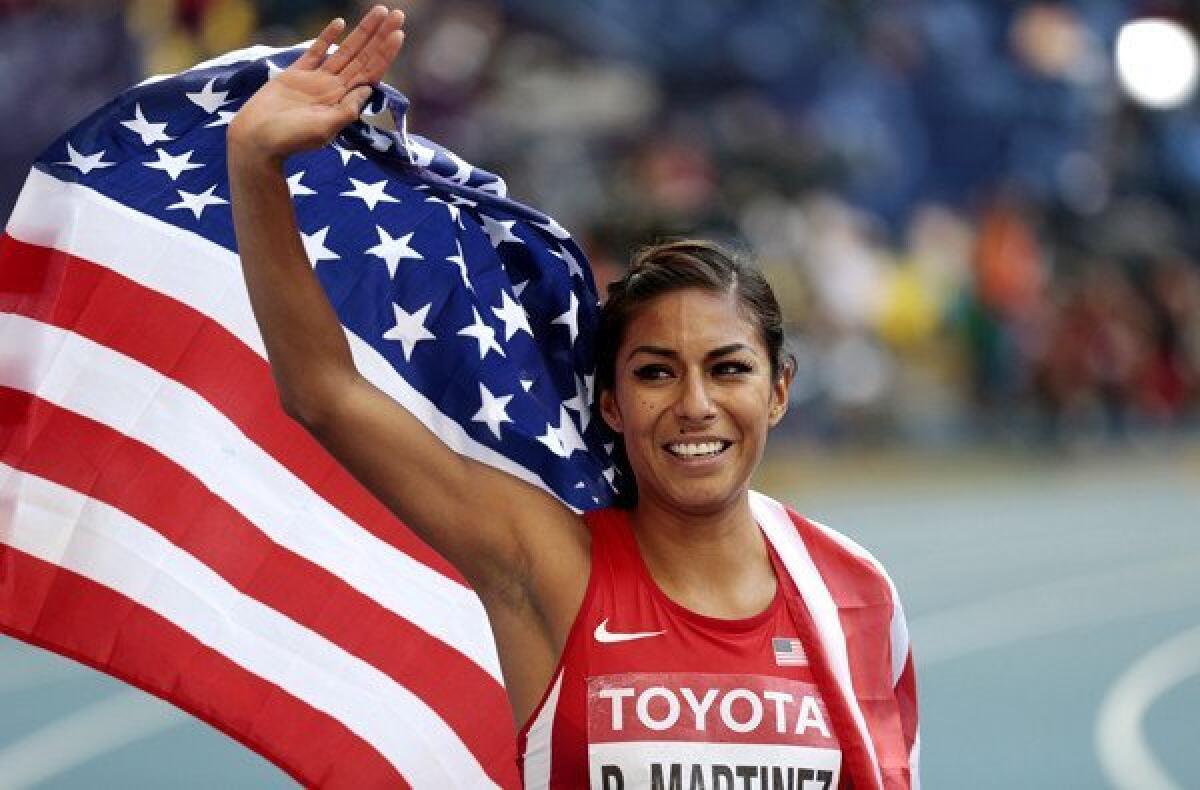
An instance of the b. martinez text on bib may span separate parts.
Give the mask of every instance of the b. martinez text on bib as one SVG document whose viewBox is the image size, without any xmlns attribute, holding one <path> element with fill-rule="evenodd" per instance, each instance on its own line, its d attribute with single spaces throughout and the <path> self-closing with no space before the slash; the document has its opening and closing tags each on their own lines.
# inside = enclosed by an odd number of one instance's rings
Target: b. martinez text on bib
<svg viewBox="0 0 1200 790">
<path fill-rule="evenodd" d="M 588 729 L 590 786 L 604 790 L 702 790 L 830 790 L 836 787 L 842 758 L 823 701 L 812 683 L 765 675 L 740 675 L 676 672 L 615 674 L 588 678 Z"/>
</svg>

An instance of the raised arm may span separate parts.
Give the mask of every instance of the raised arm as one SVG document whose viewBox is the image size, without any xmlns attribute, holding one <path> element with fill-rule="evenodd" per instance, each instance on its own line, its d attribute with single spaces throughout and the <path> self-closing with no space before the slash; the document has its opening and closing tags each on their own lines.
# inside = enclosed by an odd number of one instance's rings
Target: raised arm
<svg viewBox="0 0 1200 790">
<path fill-rule="evenodd" d="M 581 521 L 552 496 L 506 474 L 454 453 L 407 411 L 358 374 L 341 326 L 306 258 L 281 165 L 288 155 L 325 144 L 359 115 L 362 106 L 401 48 L 403 13 L 376 6 L 331 56 L 328 52 L 345 28 L 340 19 L 329 24 L 305 54 L 256 93 L 237 114 L 228 131 L 228 159 L 236 237 L 250 298 L 284 408 L 311 431 L 336 458 L 417 533 L 464 573 L 488 603 L 488 589 L 498 588 L 511 595 L 515 585 L 539 576 L 538 588 L 579 570 L 578 563 L 584 562 Z M 543 557 L 533 569 L 532 556 Z"/>
</svg>

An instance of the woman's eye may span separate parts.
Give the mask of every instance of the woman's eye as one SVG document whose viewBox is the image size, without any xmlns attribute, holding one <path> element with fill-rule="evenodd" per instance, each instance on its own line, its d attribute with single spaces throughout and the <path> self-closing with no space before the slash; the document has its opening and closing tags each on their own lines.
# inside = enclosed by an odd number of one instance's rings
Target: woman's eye
<svg viewBox="0 0 1200 790">
<path fill-rule="evenodd" d="M 718 363 L 714 368 L 714 372 L 718 375 L 735 375 L 744 374 L 752 372 L 753 367 L 747 363 L 739 361 L 729 361 Z"/>
<path fill-rule="evenodd" d="M 639 380 L 657 380 L 666 378 L 671 375 L 670 369 L 662 365 L 646 365 L 635 369 L 634 374 Z"/>
</svg>

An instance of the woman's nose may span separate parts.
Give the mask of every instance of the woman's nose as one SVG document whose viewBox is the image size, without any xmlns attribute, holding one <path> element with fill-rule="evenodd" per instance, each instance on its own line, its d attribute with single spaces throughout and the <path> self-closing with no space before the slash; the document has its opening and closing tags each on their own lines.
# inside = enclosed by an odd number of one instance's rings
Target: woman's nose
<svg viewBox="0 0 1200 790">
<path fill-rule="evenodd" d="M 715 418 L 715 408 L 708 385 L 703 376 L 697 375 L 689 375 L 682 378 L 680 393 L 675 408 L 676 414 L 681 420 L 689 422 L 703 422 Z"/>
</svg>

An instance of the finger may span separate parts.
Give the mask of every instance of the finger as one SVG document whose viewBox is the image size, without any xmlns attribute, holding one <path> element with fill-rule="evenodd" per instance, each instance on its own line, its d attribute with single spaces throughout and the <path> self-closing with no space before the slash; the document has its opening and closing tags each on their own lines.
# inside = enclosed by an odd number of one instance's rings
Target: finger
<svg viewBox="0 0 1200 790">
<path fill-rule="evenodd" d="M 394 27 L 383 35 L 377 35 L 369 46 L 365 47 L 358 57 L 345 68 L 340 75 L 344 83 L 351 85 L 358 83 L 377 83 L 390 68 L 404 43 L 404 31 Z M 403 15 L 397 19 L 396 25 L 403 23 Z"/>
<path fill-rule="evenodd" d="M 401 29 L 406 17 L 401 10 L 393 10 L 386 17 L 354 59 L 347 64 L 338 75 L 346 85 L 352 85 L 365 82 L 379 82 L 397 55 L 404 35 Z"/>
<path fill-rule="evenodd" d="M 305 69 L 313 69 L 320 65 L 330 47 L 340 36 L 345 27 L 345 20 L 339 17 L 330 21 L 308 48 L 293 64 L 296 68 Z"/>
<path fill-rule="evenodd" d="M 346 38 L 339 47 L 337 51 L 322 64 L 322 69 L 333 74 L 340 74 L 345 67 L 356 58 L 363 48 L 370 42 L 372 37 L 380 27 L 390 16 L 386 8 L 382 6 L 375 6 L 367 12 L 353 31 Z"/>
<path fill-rule="evenodd" d="M 373 82 L 379 82 L 395 60 L 401 49 L 406 36 L 402 30 L 395 29 L 380 41 L 378 45 L 370 50 L 363 59 L 363 67 L 364 81 Z"/>
</svg>

